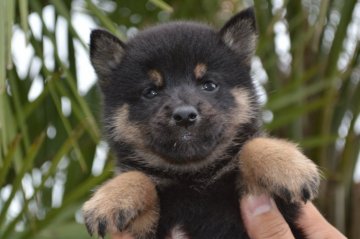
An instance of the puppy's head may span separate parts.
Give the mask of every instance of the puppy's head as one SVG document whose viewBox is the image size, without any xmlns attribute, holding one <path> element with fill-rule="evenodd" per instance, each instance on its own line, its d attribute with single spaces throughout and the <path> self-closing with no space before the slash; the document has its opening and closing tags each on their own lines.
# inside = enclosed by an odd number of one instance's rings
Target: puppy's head
<svg viewBox="0 0 360 239">
<path fill-rule="evenodd" d="M 231 18 L 219 32 L 205 25 L 186 22 L 177 22 L 158 26 L 143 31 L 126 43 L 107 32 L 102 30 L 94 30 L 91 35 L 90 49 L 91 61 L 99 78 L 100 86 L 104 96 L 104 114 L 105 128 L 113 145 L 125 144 L 130 146 L 134 160 L 140 160 L 148 165 L 178 167 L 209 164 L 225 152 L 234 142 L 239 135 L 245 134 L 243 125 L 252 124 L 257 116 L 258 109 L 253 85 L 250 75 L 250 60 L 255 49 L 256 33 L 254 14 L 252 10 L 248 9 Z"/>
</svg>

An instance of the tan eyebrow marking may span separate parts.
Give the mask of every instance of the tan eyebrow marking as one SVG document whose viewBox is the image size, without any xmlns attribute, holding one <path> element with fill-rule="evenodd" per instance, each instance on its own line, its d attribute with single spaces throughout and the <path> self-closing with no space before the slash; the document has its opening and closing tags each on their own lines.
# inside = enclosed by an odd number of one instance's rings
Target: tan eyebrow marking
<svg viewBox="0 0 360 239">
<path fill-rule="evenodd" d="M 201 79 L 205 74 L 207 70 L 207 66 L 206 65 L 202 63 L 198 63 L 195 68 L 194 71 L 194 72 L 196 79 Z"/>
<path fill-rule="evenodd" d="M 153 69 L 148 72 L 148 74 L 150 79 L 154 82 L 157 87 L 163 86 L 163 78 L 158 70 Z"/>
</svg>

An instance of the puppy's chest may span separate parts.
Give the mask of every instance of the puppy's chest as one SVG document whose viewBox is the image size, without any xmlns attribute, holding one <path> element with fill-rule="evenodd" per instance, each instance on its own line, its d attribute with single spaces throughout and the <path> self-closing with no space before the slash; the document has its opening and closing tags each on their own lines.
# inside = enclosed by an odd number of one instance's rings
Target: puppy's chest
<svg viewBox="0 0 360 239">
<path fill-rule="evenodd" d="M 239 209 L 238 193 L 235 186 L 235 174 L 229 174 L 215 182 L 214 184 L 202 189 L 185 183 L 175 184 L 169 185 L 158 189 L 160 200 L 160 217 L 157 238 L 164 239 L 187 239 L 194 238 L 198 239 L 207 238 L 236 238 L 231 235 L 241 235 L 243 232 Z"/>
</svg>

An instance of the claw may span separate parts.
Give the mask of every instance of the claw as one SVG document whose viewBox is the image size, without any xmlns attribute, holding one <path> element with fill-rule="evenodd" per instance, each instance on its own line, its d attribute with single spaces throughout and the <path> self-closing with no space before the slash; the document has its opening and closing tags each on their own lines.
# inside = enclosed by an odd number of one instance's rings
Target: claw
<svg viewBox="0 0 360 239">
<path fill-rule="evenodd" d="M 98 228 L 98 233 L 101 238 L 104 238 L 105 237 L 107 224 L 105 219 L 99 219 Z"/>
<path fill-rule="evenodd" d="M 292 198 L 291 192 L 286 188 L 282 187 L 284 188 L 279 189 L 280 194 L 278 195 L 280 196 L 285 200 L 288 202 L 291 202 Z"/>
<path fill-rule="evenodd" d="M 123 213 L 119 213 L 116 219 L 116 225 L 119 230 L 119 231 L 123 231 L 126 227 L 128 222 L 126 215 L 125 217 Z"/>
<path fill-rule="evenodd" d="M 305 186 L 302 190 L 302 199 L 304 202 L 305 203 L 310 199 L 311 195 L 309 189 L 306 187 Z"/>
<path fill-rule="evenodd" d="M 94 233 L 92 229 L 92 228 L 89 223 L 85 222 L 85 225 L 87 230 L 91 237 L 92 235 L 93 237 L 93 233 Z"/>
</svg>

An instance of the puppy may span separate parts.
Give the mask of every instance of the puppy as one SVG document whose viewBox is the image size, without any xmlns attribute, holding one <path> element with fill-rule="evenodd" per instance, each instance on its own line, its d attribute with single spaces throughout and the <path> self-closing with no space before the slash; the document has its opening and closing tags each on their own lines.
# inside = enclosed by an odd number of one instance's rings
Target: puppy
<svg viewBox="0 0 360 239">
<path fill-rule="evenodd" d="M 305 238 L 294 222 L 298 215 L 299 203 L 315 198 L 319 184 L 319 174 L 315 165 L 300 152 L 296 145 L 287 141 L 268 137 L 261 130 L 260 109 L 255 88 L 250 75 L 251 60 L 256 46 L 256 26 L 254 13 L 251 8 L 241 12 L 228 21 L 219 31 L 206 25 L 190 22 L 177 22 L 165 24 L 144 30 L 126 43 L 104 30 L 95 30 L 91 33 L 90 54 L 92 64 L 98 76 L 103 97 L 104 115 L 104 126 L 108 141 L 117 157 L 118 175 L 100 187 L 82 209 L 89 234 L 97 234 L 104 238 L 106 233 L 129 232 L 137 239 L 232 239 L 247 238 L 239 211 L 239 200 L 243 195 L 264 193 L 273 197 L 297 238 Z"/>
</svg>

